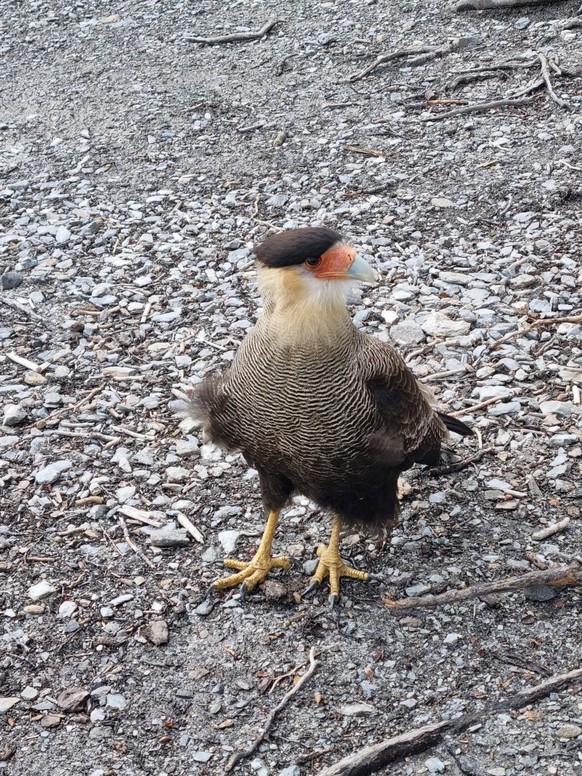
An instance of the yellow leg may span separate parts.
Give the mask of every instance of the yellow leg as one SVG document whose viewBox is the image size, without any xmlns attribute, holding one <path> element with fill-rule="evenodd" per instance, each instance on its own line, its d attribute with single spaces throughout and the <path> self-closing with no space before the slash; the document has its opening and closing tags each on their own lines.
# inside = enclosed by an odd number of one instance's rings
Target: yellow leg
<svg viewBox="0 0 582 776">
<path fill-rule="evenodd" d="M 242 584 L 245 591 L 249 591 L 253 589 L 264 580 L 273 568 L 282 568 L 288 570 L 293 566 L 289 557 L 271 557 L 271 547 L 279 516 L 280 510 L 269 512 L 264 532 L 258 549 L 254 556 L 249 562 L 245 562 L 232 559 L 225 560 L 225 565 L 229 568 L 238 569 L 239 573 L 225 577 L 214 583 L 213 587 L 217 590 L 227 589 Z"/>
<path fill-rule="evenodd" d="M 339 553 L 339 546 L 341 526 L 341 520 L 339 516 L 334 519 L 329 544 L 318 548 L 317 553 L 320 559 L 315 572 L 310 581 L 307 592 L 311 591 L 320 585 L 326 576 L 329 576 L 330 596 L 333 604 L 339 599 L 341 578 L 345 577 L 365 581 L 369 579 L 370 574 L 354 569 L 343 562 Z"/>
</svg>

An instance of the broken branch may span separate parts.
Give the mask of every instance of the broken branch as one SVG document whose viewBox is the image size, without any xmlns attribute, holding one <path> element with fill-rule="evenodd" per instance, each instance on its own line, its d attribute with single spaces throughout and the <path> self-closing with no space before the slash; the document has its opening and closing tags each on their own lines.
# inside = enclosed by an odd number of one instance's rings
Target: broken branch
<svg viewBox="0 0 582 776">
<path fill-rule="evenodd" d="M 460 2 L 456 3 L 453 9 L 458 12 L 474 10 L 479 11 L 479 10 L 502 9 L 544 4 L 549 4 L 553 2 L 561 2 L 561 0 L 460 0 Z"/>
<path fill-rule="evenodd" d="M 189 42 L 201 43 L 208 45 L 216 45 L 235 42 L 241 42 L 250 41 L 262 38 L 265 35 L 278 23 L 278 19 L 268 21 L 262 28 L 255 32 L 239 33 L 234 33 L 222 36 L 204 37 L 186 35 L 184 39 Z"/>
<path fill-rule="evenodd" d="M 465 106 L 449 111 L 428 116 L 422 119 L 425 121 L 436 121 L 454 117 L 460 115 L 485 111 L 502 107 L 519 107 L 531 104 L 534 98 L 518 99 L 511 99 L 502 99 Z"/>
<path fill-rule="evenodd" d="M 383 603 L 391 610 L 402 610 L 418 608 L 430 608 L 503 592 L 511 592 L 541 585 L 547 585 L 556 587 L 577 586 L 582 586 L 582 567 L 577 561 L 568 566 L 562 566 L 543 571 L 534 571 L 521 575 L 487 583 L 483 583 L 460 589 L 450 590 L 438 595 L 429 594 L 417 597 L 399 600 L 392 600 L 385 597 Z"/>
<path fill-rule="evenodd" d="M 287 704 L 292 697 L 296 694 L 315 671 L 319 663 L 315 658 L 315 648 L 312 647 L 309 654 L 309 666 L 306 672 L 301 676 L 297 682 L 285 695 L 279 703 L 271 711 L 268 715 L 263 729 L 248 749 L 242 752 L 235 752 L 229 759 L 225 768 L 225 772 L 229 772 L 242 760 L 252 756 L 267 736 L 272 726 L 277 715 Z"/>
<path fill-rule="evenodd" d="M 362 749 L 319 772 L 316 776 L 369 776 L 387 765 L 403 758 L 426 750 L 440 741 L 445 733 L 459 734 L 495 715 L 522 708 L 531 704 L 571 685 L 582 678 L 582 667 L 563 674 L 557 675 L 533 687 L 524 690 L 504 700 L 490 702 L 479 711 L 466 713 L 453 720 L 445 720 L 408 731 Z"/>
</svg>

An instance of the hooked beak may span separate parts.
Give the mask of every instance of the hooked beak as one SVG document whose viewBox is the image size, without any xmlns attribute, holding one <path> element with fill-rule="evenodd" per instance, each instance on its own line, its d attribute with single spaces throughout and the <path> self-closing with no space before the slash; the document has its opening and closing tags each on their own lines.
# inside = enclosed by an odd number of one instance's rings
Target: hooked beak
<svg viewBox="0 0 582 776">
<path fill-rule="evenodd" d="M 376 283 L 376 273 L 364 259 L 358 256 L 357 256 L 346 273 L 347 278 L 363 282 L 372 283 Z"/>
</svg>

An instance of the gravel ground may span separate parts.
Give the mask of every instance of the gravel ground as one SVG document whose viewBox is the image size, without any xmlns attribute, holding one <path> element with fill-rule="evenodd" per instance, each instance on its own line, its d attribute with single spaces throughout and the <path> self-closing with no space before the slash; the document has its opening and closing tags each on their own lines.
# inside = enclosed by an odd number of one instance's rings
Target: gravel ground
<svg viewBox="0 0 582 776">
<path fill-rule="evenodd" d="M 177 0 L 120 0 L 116 3 L 25 0 L 2 4 L 0 47 L 0 558 L 2 615 L 0 766 L 15 775 L 223 774 L 230 754 L 249 745 L 317 647 L 319 667 L 279 716 L 267 741 L 234 774 L 311 776 L 353 750 L 412 727 L 474 709 L 581 664 L 580 589 L 542 588 L 427 610 L 390 613 L 382 600 L 433 593 L 569 562 L 580 556 L 582 428 L 582 222 L 581 218 L 582 102 L 582 28 L 564 25 L 577 3 L 485 13 L 454 13 L 441 2 L 181 2 Z M 315 548 L 329 534 L 330 518 L 299 497 L 283 517 L 277 543 L 296 559 L 294 569 L 267 584 L 243 605 L 232 595 L 202 619 L 195 610 L 227 553 L 250 556 L 263 528 L 257 480 L 240 459 L 207 445 L 184 413 L 184 396 L 206 371 L 226 365 L 258 312 L 250 247 L 272 228 L 321 223 L 340 229 L 378 270 L 380 282 L 353 297 L 355 322 L 369 333 L 394 342 L 448 411 L 457 411 L 478 430 L 486 455 L 467 470 L 435 478 L 420 470 L 410 473 L 402 521 L 387 548 L 357 534 L 345 540 L 346 557 L 383 577 L 379 586 L 345 585 L 341 606 L 330 614 L 324 596 L 305 603 L 298 595 L 314 565 Z M 511 776 L 521 774 L 582 774 L 582 698 L 568 689 L 520 712 L 497 715 L 478 729 L 391 767 L 386 773 Z M 564 74 L 551 73 L 561 108 L 540 88 L 526 105 L 432 120 L 437 113 L 485 100 L 505 98 L 539 78 L 538 51 L 561 63 Z M 414 46 L 438 46 L 457 38 L 456 51 L 412 64 L 401 58 L 350 82 L 380 54 Z M 255 30 L 272 18 L 280 21 L 262 41 L 206 46 L 187 37 Z M 452 87 L 459 71 L 486 66 L 491 77 Z M 539 542 L 531 534 L 568 517 L 564 531 Z M 477 440 L 458 445 L 462 457 L 476 452 Z M 560 320 L 530 327 L 541 316 Z"/>
</svg>

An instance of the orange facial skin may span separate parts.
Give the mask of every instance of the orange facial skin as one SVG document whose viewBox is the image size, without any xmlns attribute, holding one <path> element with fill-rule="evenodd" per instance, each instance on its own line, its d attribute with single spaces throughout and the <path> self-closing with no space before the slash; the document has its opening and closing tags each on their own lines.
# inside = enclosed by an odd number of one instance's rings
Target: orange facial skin
<svg viewBox="0 0 582 776">
<path fill-rule="evenodd" d="M 315 266 L 308 263 L 304 265 L 316 278 L 324 280 L 337 279 L 344 279 L 355 259 L 356 253 L 354 249 L 348 245 L 342 244 L 333 246 L 321 255 L 319 262 Z"/>
</svg>

